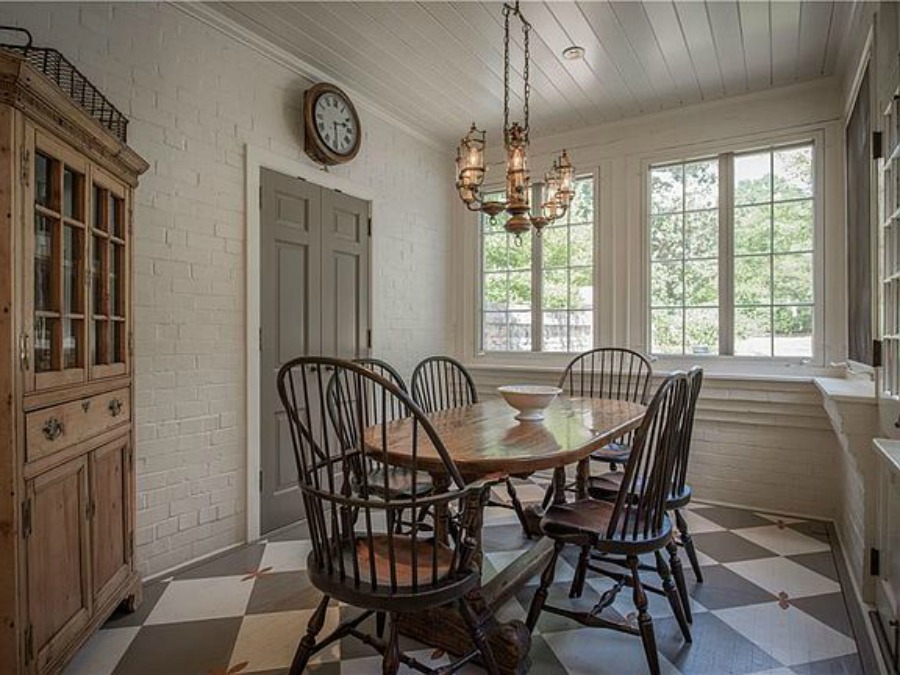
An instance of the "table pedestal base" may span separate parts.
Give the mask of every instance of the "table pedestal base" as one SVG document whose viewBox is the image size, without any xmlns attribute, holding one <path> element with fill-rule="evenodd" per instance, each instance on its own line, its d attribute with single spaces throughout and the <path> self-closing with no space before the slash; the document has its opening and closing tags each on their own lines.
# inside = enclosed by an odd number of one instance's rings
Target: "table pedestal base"
<svg viewBox="0 0 900 675">
<path fill-rule="evenodd" d="M 530 668 L 529 654 L 532 637 L 523 622 L 518 620 L 501 623 L 494 617 L 494 611 L 510 597 L 529 579 L 541 571 L 548 561 L 553 548 L 552 540 L 542 539 L 533 547 L 483 586 L 473 591 L 470 599 L 481 620 L 500 671 L 501 675 L 524 675 Z M 467 653 L 474 648 L 468 628 L 456 608 L 444 607 L 401 616 L 400 630 L 404 635 L 457 656 Z"/>
</svg>

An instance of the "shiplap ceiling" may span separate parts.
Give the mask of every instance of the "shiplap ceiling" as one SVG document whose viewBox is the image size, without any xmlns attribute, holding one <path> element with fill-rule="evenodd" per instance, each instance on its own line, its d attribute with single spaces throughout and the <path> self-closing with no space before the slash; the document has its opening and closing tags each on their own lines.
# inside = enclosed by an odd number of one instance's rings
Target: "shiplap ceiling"
<svg viewBox="0 0 900 675">
<path fill-rule="evenodd" d="M 532 133 L 538 135 L 595 124 L 834 74 L 841 41 L 850 16 L 851 2 L 713 1 L 603 2 L 522 2 L 523 13 L 532 24 Z M 229 2 L 213 4 L 216 10 L 249 31 L 300 59 L 337 83 L 359 93 L 411 127 L 442 143 L 454 143 L 473 121 L 493 132 L 500 128 L 502 115 L 503 33 L 502 4 L 490 2 Z M 520 106 L 522 50 L 521 34 L 516 30 L 511 54 L 515 106 Z M 561 56 L 564 48 L 573 44 L 586 48 L 584 60 L 568 61 Z"/>
</svg>

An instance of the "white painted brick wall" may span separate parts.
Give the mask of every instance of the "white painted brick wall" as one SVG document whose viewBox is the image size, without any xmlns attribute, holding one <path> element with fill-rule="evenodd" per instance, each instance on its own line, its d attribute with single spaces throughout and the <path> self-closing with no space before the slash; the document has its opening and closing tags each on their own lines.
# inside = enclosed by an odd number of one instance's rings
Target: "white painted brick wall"
<svg viewBox="0 0 900 675">
<path fill-rule="evenodd" d="M 172 7 L 153 3 L 0 3 L 0 21 L 31 29 L 36 43 L 61 49 L 130 119 L 130 143 L 151 165 L 136 195 L 134 281 L 138 507 L 137 556 L 140 572 L 148 576 L 245 539 L 245 472 L 244 143 L 294 158 L 302 158 L 302 94 L 309 83 Z M 379 194 L 373 242 L 373 326 L 376 351 L 408 373 L 420 356 L 448 349 L 446 304 L 435 299 L 447 298 L 452 174 L 452 158 L 361 109 L 364 137 L 361 153 L 351 165 L 333 170 Z M 411 205 L 393 195 L 416 197 Z"/>
</svg>

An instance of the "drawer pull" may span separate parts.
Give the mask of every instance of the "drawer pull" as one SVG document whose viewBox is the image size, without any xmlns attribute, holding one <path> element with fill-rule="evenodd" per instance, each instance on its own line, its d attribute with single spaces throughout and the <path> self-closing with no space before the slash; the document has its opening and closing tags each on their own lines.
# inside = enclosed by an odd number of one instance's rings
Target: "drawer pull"
<svg viewBox="0 0 900 675">
<path fill-rule="evenodd" d="M 81 405 L 83 412 L 87 413 L 90 409 L 91 403 L 90 399 L 86 399 L 81 402 Z"/>
<path fill-rule="evenodd" d="M 63 433 L 63 425 L 56 417 L 52 417 L 42 426 L 42 432 L 45 438 L 51 441 L 53 441 L 60 437 Z"/>
<path fill-rule="evenodd" d="M 122 402 L 118 398 L 114 398 L 109 401 L 108 405 L 108 409 L 111 415 L 111 416 L 115 417 L 122 413 Z"/>
</svg>

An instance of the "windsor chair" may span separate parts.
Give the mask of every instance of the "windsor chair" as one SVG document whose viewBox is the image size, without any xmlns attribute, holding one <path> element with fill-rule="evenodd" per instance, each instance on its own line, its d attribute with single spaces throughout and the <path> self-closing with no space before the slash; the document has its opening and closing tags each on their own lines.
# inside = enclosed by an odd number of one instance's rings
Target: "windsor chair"
<svg viewBox="0 0 900 675">
<path fill-rule="evenodd" d="M 384 674 L 396 674 L 401 664 L 428 674 L 438 672 L 399 650 L 398 632 L 401 615 L 454 604 L 470 629 L 473 648 L 439 671 L 450 674 L 478 656 L 491 674 L 498 672 L 489 644 L 467 595 L 479 584 L 480 572 L 476 554 L 477 544 L 470 533 L 478 529 L 486 496 L 486 483 L 465 484 L 440 437 L 417 404 L 400 387 L 362 365 L 326 357 L 301 357 L 284 364 L 277 375 L 278 391 L 288 419 L 312 549 L 306 562 L 310 581 L 323 595 L 294 654 L 290 674 L 301 675 L 313 655 L 336 640 L 353 636 L 381 653 Z M 374 497 L 367 484 L 368 474 L 363 472 L 363 490 L 354 492 L 352 464 L 368 453 L 384 464 L 394 440 L 395 423 L 372 421 L 365 412 L 374 408 L 381 411 L 396 409 L 409 414 L 403 418 L 413 429 L 412 439 L 403 439 L 410 456 L 409 468 L 416 477 L 418 453 L 425 447 L 438 458 L 450 481 L 444 493 L 424 495 L 413 489 L 409 495 L 397 496 L 387 489 L 385 472 L 382 496 Z M 364 610 L 358 616 L 341 622 L 329 635 L 319 639 L 331 598 Z M 329 381 L 337 376 L 338 426 L 353 429 L 353 445 L 338 441 L 338 430 L 327 413 Z M 423 509 L 452 524 L 455 537 L 444 539 L 417 525 Z M 370 616 L 383 611 L 391 620 L 386 640 L 363 632 L 358 628 Z M 413 513 L 411 529 L 397 534 L 395 524 L 401 511 Z M 342 398 L 352 398 L 354 405 L 343 405 Z M 377 449 L 371 439 L 378 438 Z"/>
<path fill-rule="evenodd" d="M 635 434 L 620 489 L 614 502 L 586 498 L 549 507 L 540 522 L 542 533 L 554 541 L 554 549 L 529 609 L 526 625 L 533 631 L 542 611 L 568 617 L 586 626 L 607 628 L 640 636 L 651 673 L 661 673 L 652 618 L 648 611 L 648 600 L 640 575 L 639 555 L 653 553 L 665 593 L 685 640 L 691 642 L 690 629 L 670 570 L 661 552 L 672 540 L 673 528 L 666 511 L 666 502 L 676 469 L 676 456 L 687 385 L 686 374 L 679 372 L 669 376 L 659 388 Z M 625 575 L 610 575 L 616 582 L 602 595 L 590 611 L 579 611 L 547 604 L 548 590 L 554 579 L 557 560 L 567 543 L 610 555 L 623 556 L 629 573 Z M 624 585 L 632 587 L 634 604 L 637 611 L 637 628 L 627 621 L 618 621 L 600 614 L 613 603 Z M 591 567 L 594 572 L 608 574 L 604 569 Z"/>
<path fill-rule="evenodd" d="M 478 403 L 478 397 L 474 382 L 470 374 L 464 366 L 453 358 L 445 356 L 431 356 L 420 362 L 414 370 L 411 381 L 412 394 L 415 401 L 428 413 L 466 406 Z M 492 501 L 490 505 L 513 509 L 525 533 L 530 536 L 530 527 L 522 505 L 511 477 L 506 476 L 505 483 L 511 504 L 496 501 Z"/>
</svg>

